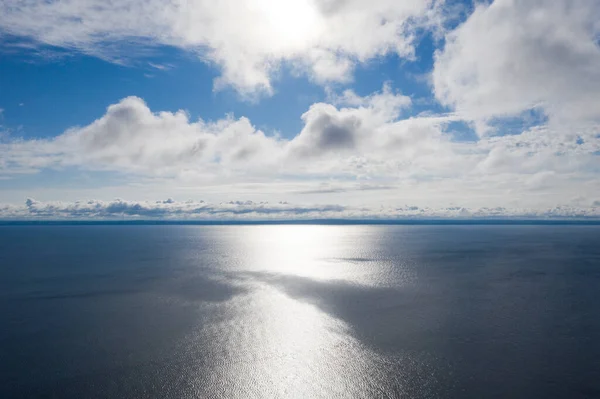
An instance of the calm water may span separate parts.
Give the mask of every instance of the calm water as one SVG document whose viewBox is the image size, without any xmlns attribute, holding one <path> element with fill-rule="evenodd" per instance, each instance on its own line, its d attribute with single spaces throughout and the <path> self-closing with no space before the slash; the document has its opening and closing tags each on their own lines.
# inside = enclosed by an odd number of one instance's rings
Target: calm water
<svg viewBox="0 0 600 399">
<path fill-rule="evenodd" d="M 600 227 L 582 226 L 12 226 L 0 228 L 0 397 L 121 398 L 275 398 L 396 397 L 433 398 L 462 397 L 485 398 L 600 398 Z"/>
</svg>

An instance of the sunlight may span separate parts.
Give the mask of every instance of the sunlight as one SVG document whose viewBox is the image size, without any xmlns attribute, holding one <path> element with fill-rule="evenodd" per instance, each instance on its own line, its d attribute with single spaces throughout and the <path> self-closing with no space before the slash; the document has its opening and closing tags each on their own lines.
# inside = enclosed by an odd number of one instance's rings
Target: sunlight
<svg viewBox="0 0 600 399">
<path fill-rule="evenodd" d="M 271 0 L 256 0 L 256 6 L 261 14 L 265 17 L 269 32 L 275 35 L 274 39 L 287 45 L 299 45 L 307 42 L 310 38 L 315 36 L 319 16 L 317 10 L 311 0 L 291 0 L 287 1 Z"/>
<path fill-rule="evenodd" d="M 235 262 L 245 272 L 262 274 L 264 276 L 291 276 L 318 281 L 334 280 L 369 286 L 384 286 L 388 284 L 391 274 L 408 284 L 412 278 L 410 268 L 405 265 L 401 267 L 389 259 L 374 256 L 380 244 L 381 237 L 376 230 L 366 226 L 286 225 L 265 225 L 263 226 L 236 226 L 228 239 L 229 245 L 241 248 L 242 254 Z M 360 242 L 354 241 L 357 236 L 361 237 Z"/>
<path fill-rule="evenodd" d="M 340 238 L 339 231 L 331 226 L 260 226 L 260 236 L 256 237 L 258 242 L 252 242 L 262 248 L 261 252 L 255 251 L 257 259 L 256 267 L 273 272 L 320 279 L 330 278 L 332 271 L 326 260 L 334 255 L 331 251 L 335 247 L 334 242 Z"/>
</svg>

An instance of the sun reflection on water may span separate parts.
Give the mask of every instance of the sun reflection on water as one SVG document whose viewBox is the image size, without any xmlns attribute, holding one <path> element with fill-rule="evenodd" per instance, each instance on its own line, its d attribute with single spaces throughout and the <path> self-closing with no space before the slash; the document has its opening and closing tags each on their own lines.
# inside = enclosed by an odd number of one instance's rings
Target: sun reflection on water
<svg viewBox="0 0 600 399">
<path fill-rule="evenodd" d="M 360 232 L 363 241 L 357 246 L 355 227 L 341 228 L 337 226 L 251 226 L 227 231 L 227 262 L 220 266 L 229 283 L 243 287 L 243 293 L 224 303 L 212 304 L 220 315 L 217 320 L 207 321 L 192 339 L 195 346 L 205 341 L 211 363 L 211 374 L 198 384 L 196 395 L 204 397 L 291 397 L 306 398 L 329 397 L 369 397 L 381 395 L 386 379 L 382 358 L 356 338 L 351 324 L 324 309 L 319 297 L 329 286 L 370 284 L 382 278 L 376 274 L 369 281 L 369 262 L 376 262 L 368 251 L 373 244 L 364 228 Z M 352 255 L 349 261 L 341 260 L 340 254 Z M 368 260 L 361 263 L 355 260 Z"/>
<path fill-rule="evenodd" d="M 263 287 L 244 298 L 238 298 L 233 314 L 219 326 L 211 326 L 201 333 L 211 335 L 211 348 L 219 348 L 214 355 L 215 364 L 212 369 L 211 383 L 204 385 L 203 389 L 209 388 L 210 392 L 198 392 L 217 397 L 287 397 L 308 398 L 341 396 L 356 397 L 368 391 L 368 387 L 375 387 L 372 371 L 378 369 L 373 366 L 374 358 L 351 334 L 346 324 L 321 311 L 315 306 L 292 299 L 273 288 Z"/>
<path fill-rule="evenodd" d="M 240 249 L 240 256 L 235 266 L 237 270 L 298 276 L 318 280 L 343 280 L 358 284 L 379 285 L 385 281 L 377 273 L 390 271 L 384 259 L 377 259 L 377 248 L 379 237 L 376 231 L 364 226 L 283 225 L 281 226 L 261 226 L 243 227 L 235 231 L 231 236 L 229 245 Z M 361 242 L 356 242 L 359 235 Z M 377 264 L 377 268 L 370 267 Z"/>
</svg>

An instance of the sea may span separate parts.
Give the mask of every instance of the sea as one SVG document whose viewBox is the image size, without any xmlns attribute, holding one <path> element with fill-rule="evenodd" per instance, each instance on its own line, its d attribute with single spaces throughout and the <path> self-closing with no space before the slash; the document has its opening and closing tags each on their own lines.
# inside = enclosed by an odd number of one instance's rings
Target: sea
<svg viewBox="0 0 600 399">
<path fill-rule="evenodd" d="M 0 398 L 498 398 L 600 398 L 600 225 L 263 225 L 0 225 Z"/>
</svg>

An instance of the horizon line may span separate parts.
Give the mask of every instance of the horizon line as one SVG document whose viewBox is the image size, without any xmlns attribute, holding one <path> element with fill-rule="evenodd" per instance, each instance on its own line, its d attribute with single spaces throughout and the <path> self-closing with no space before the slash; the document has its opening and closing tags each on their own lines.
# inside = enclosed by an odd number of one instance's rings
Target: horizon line
<svg viewBox="0 0 600 399">
<path fill-rule="evenodd" d="M 26 219 L 16 220 L 0 219 L 0 226 L 51 225 L 202 225 L 206 226 L 219 225 L 600 225 L 600 219 L 594 218 L 560 218 L 548 219 L 532 218 L 528 219 L 520 218 L 466 218 L 462 219 L 450 218 L 408 219 L 342 219 L 261 219 L 235 220 L 229 219 L 219 220 L 215 219 L 209 220 L 178 220 L 160 219 L 126 220 L 109 219 L 102 220 L 84 219 L 56 220 Z"/>
</svg>

